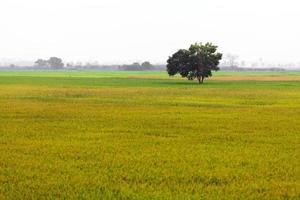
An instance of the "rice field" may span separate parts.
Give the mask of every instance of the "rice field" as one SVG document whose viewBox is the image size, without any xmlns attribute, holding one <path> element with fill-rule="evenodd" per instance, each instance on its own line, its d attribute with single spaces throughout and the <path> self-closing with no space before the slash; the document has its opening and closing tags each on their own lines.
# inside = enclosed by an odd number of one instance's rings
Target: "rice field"
<svg viewBox="0 0 300 200">
<path fill-rule="evenodd" d="M 300 199 L 300 72 L 217 72 L 213 78 L 208 80 L 202 85 L 177 77 L 169 78 L 165 72 L 102 72 L 80 71 L 0 71 L 0 199 L 165 199 Z"/>
</svg>

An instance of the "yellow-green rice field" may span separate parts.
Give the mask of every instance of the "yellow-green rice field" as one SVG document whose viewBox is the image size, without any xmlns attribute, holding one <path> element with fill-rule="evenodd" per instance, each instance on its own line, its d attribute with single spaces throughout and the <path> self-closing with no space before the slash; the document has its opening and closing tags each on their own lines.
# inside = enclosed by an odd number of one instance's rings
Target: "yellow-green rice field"
<svg viewBox="0 0 300 200">
<path fill-rule="evenodd" d="M 219 72 L 202 85 L 177 77 L 171 78 L 164 72 L 130 72 L 46 71 L 0 71 L 0 199 L 173 199 L 300 199 L 300 72 Z"/>
</svg>

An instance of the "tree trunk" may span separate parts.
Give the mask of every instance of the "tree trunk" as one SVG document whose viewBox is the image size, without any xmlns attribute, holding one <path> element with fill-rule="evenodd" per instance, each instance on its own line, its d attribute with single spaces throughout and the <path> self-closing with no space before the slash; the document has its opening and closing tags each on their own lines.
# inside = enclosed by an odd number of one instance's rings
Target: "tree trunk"
<svg viewBox="0 0 300 200">
<path fill-rule="evenodd" d="M 197 77 L 199 84 L 203 84 L 204 77 L 200 76 L 198 77 Z"/>
</svg>

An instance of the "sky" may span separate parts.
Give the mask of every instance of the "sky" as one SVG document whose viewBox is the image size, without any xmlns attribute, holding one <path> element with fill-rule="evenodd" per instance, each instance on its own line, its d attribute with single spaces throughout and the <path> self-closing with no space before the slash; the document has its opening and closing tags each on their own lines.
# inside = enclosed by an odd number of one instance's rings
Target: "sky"
<svg viewBox="0 0 300 200">
<path fill-rule="evenodd" d="M 239 60 L 255 60 L 262 59 L 272 62 L 300 62 L 300 0 L 294 0 L 164 0 L 19 0 L 0 0 L 0 59 L 10 59 L 35 60 L 39 58 L 48 58 L 54 55 L 68 61 L 97 61 L 103 64 L 140 62 L 148 60 L 154 63 L 165 63 L 168 57 L 180 48 L 187 48 L 191 44 L 197 42 L 211 42 L 219 46 L 219 51 L 239 55 Z"/>
</svg>

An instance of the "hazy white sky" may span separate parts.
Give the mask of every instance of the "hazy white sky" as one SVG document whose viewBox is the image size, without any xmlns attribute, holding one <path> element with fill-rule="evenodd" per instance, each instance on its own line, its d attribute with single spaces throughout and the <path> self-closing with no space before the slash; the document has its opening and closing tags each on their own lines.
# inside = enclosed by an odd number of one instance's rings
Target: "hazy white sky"
<svg viewBox="0 0 300 200">
<path fill-rule="evenodd" d="M 294 0 L 163 0 L 0 0 L 0 58 L 14 58 L 32 60 L 39 58 L 47 58 L 51 56 L 59 56 L 65 60 L 82 61 L 97 60 L 103 63 L 117 63 L 149 60 L 153 62 L 165 62 L 169 55 L 178 49 L 188 47 L 191 43 L 209 41 L 218 45 L 223 52 L 238 54 L 242 60 L 256 60 L 261 57 L 269 61 L 300 62 L 300 0 Z"/>
</svg>

